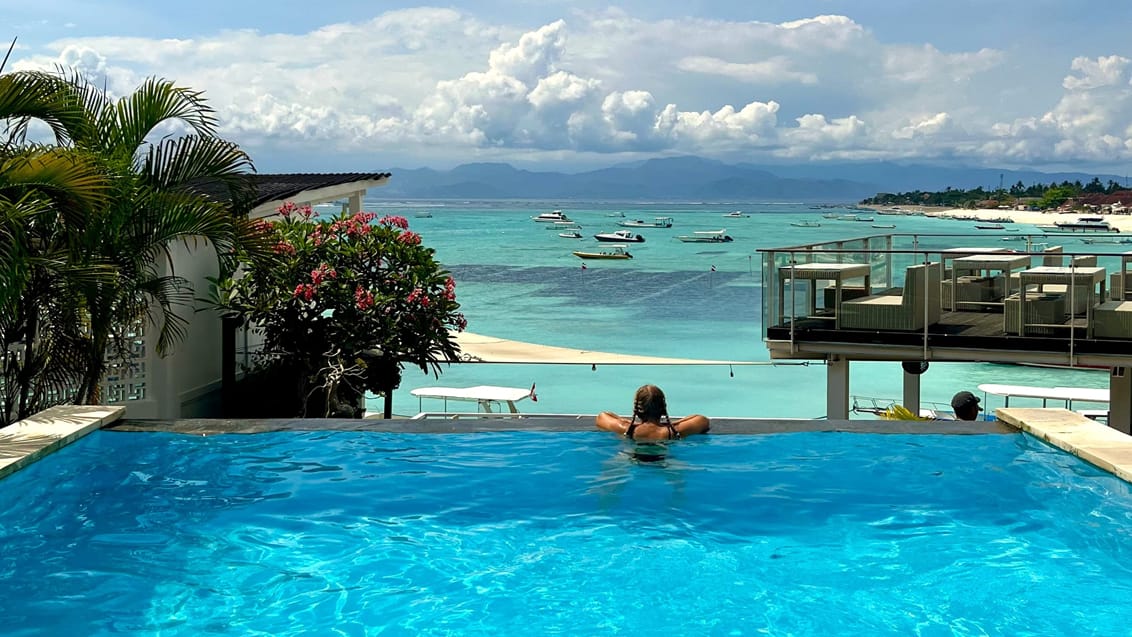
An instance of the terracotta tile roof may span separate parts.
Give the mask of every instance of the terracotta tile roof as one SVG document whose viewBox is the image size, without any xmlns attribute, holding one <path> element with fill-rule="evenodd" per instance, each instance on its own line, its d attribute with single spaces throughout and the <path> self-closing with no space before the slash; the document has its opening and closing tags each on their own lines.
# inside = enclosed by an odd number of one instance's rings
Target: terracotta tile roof
<svg viewBox="0 0 1132 637">
<path fill-rule="evenodd" d="M 306 191 L 364 181 L 375 181 L 389 178 L 392 173 L 295 173 L 291 174 L 246 174 L 248 189 L 239 198 L 245 200 L 245 207 L 249 210 L 268 202 L 292 199 Z M 229 201 L 233 200 L 232 192 L 220 181 L 210 181 L 194 185 L 195 189 L 215 199 Z"/>
</svg>

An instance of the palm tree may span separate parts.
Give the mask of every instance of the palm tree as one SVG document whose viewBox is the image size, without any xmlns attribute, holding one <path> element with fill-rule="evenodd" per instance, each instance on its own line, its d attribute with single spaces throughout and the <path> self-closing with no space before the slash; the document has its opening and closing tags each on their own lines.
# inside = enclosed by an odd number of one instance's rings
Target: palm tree
<svg viewBox="0 0 1132 637">
<path fill-rule="evenodd" d="M 155 350 L 166 355 L 185 334 L 185 320 L 176 313 L 177 306 L 192 297 L 187 282 L 173 272 L 168 249 L 176 241 L 198 241 L 212 246 L 221 260 L 228 259 L 239 242 L 255 238 L 242 214 L 249 199 L 251 160 L 238 146 L 217 136 L 215 114 L 200 93 L 161 79 L 148 79 L 133 94 L 115 100 L 77 74 L 15 73 L 0 77 L 0 121 L 7 121 L 8 141 L 0 153 L 26 147 L 26 128 L 29 118 L 44 121 L 52 128 L 56 143 L 75 155 L 93 161 L 108 187 L 104 197 L 86 208 L 88 214 L 64 216 L 61 208 L 51 208 L 63 223 L 54 224 L 51 236 L 42 238 L 42 246 L 68 246 L 52 283 L 73 295 L 74 314 L 54 317 L 66 321 L 78 316 L 83 338 L 68 344 L 81 347 L 84 367 L 76 378 L 78 402 L 98 403 L 100 383 L 107 369 L 106 355 L 126 332 L 147 321 L 156 327 Z M 7 248 L 0 246 L 0 261 L 23 259 L 18 223 Z M 230 196 L 227 201 L 212 200 L 198 189 L 203 182 L 224 184 Z M 158 137 L 159 130 L 179 127 L 186 135 Z M 22 100 L 11 93 L 38 96 L 37 100 Z M 3 218 L 22 218 L 14 210 Z"/>
<path fill-rule="evenodd" d="M 80 110 L 66 95 L 59 77 L 30 73 L 19 77 L 10 75 L 0 77 L 0 281 L 0 425 L 10 424 L 52 404 L 73 400 L 75 381 L 86 367 L 86 340 L 82 307 L 70 283 L 109 277 L 110 270 L 77 251 L 60 228 L 83 224 L 90 214 L 106 203 L 109 184 L 98 160 L 74 149 L 30 144 L 26 141 L 27 124 L 34 118 L 44 122 L 53 130 L 57 144 L 68 140 L 67 128 L 81 121 Z"/>
</svg>

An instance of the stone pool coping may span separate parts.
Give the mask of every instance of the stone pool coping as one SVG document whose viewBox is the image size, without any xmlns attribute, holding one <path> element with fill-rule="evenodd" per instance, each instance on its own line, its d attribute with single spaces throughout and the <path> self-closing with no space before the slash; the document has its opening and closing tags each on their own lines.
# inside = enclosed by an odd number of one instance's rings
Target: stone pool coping
<svg viewBox="0 0 1132 637">
<path fill-rule="evenodd" d="M 302 419 L 241 420 L 207 419 L 165 420 L 122 420 L 125 408 L 101 406 L 57 406 L 0 430 L 0 479 L 100 428 L 118 432 L 169 432 L 191 435 L 246 434 L 289 431 L 378 431 L 400 433 L 472 433 L 498 431 L 594 431 L 593 416 L 563 415 L 526 415 L 522 417 L 452 418 L 374 420 Z M 1065 409 L 1031 408 L 1001 408 L 996 410 L 997 422 L 927 421 L 749 419 L 717 418 L 712 421 L 712 435 L 804 432 L 890 433 L 895 434 L 996 434 L 1024 432 L 1076 456 L 1132 484 L 1132 437 Z"/>
<path fill-rule="evenodd" d="M 125 411 L 125 407 L 97 406 L 68 406 L 50 408 L 0 430 L 0 478 L 5 477 L 96 430 L 121 418 Z"/>
<path fill-rule="evenodd" d="M 1000 421 L 1063 450 L 1127 482 L 1132 482 L 1132 437 L 1067 409 L 1033 408 L 1001 408 L 994 411 Z"/>
</svg>

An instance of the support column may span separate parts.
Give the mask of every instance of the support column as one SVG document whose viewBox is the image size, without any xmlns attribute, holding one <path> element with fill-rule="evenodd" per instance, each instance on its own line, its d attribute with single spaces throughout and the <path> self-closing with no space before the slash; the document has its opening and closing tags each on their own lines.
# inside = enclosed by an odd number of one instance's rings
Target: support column
<svg viewBox="0 0 1132 637">
<path fill-rule="evenodd" d="M 921 375 L 910 373 L 905 370 L 903 373 L 903 394 L 902 405 L 912 413 L 918 415 L 920 412 L 921 388 Z"/>
<path fill-rule="evenodd" d="M 830 356 L 827 362 L 827 420 L 847 420 L 849 416 L 849 373 L 850 369 L 849 360 L 836 356 Z"/>
<path fill-rule="evenodd" d="M 1110 396 L 1108 426 L 1127 434 L 1132 433 L 1132 368 L 1124 367 L 1114 367 L 1110 373 Z"/>
<path fill-rule="evenodd" d="M 359 191 L 351 194 L 349 197 L 349 213 L 354 214 L 362 211 L 362 202 L 364 191 Z"/>
</svg>

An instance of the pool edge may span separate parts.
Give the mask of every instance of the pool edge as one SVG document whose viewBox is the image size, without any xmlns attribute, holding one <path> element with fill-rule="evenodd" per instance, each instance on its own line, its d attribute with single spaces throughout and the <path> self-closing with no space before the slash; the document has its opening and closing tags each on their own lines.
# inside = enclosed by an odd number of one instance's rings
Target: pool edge
<svg viewBox="0 0 1132 637">
<path fill-rule="evenodd" d="M 125 414 L 125 408 L 120 406 L 86 406 L 64 405 L 50 408 L 0 430 L 0 480 L 5 477 L 78 440 L 95 430 L 120 419 Z"/>
<path fill-rule="evenodd" d="M 1004 423 L 1075 456 L 1127 482 L 1132 483 L 1132 437 L 1067 409 L 1035 408 L 1000 408 L 995 410 L 996 417 Z"/>
</svg>

